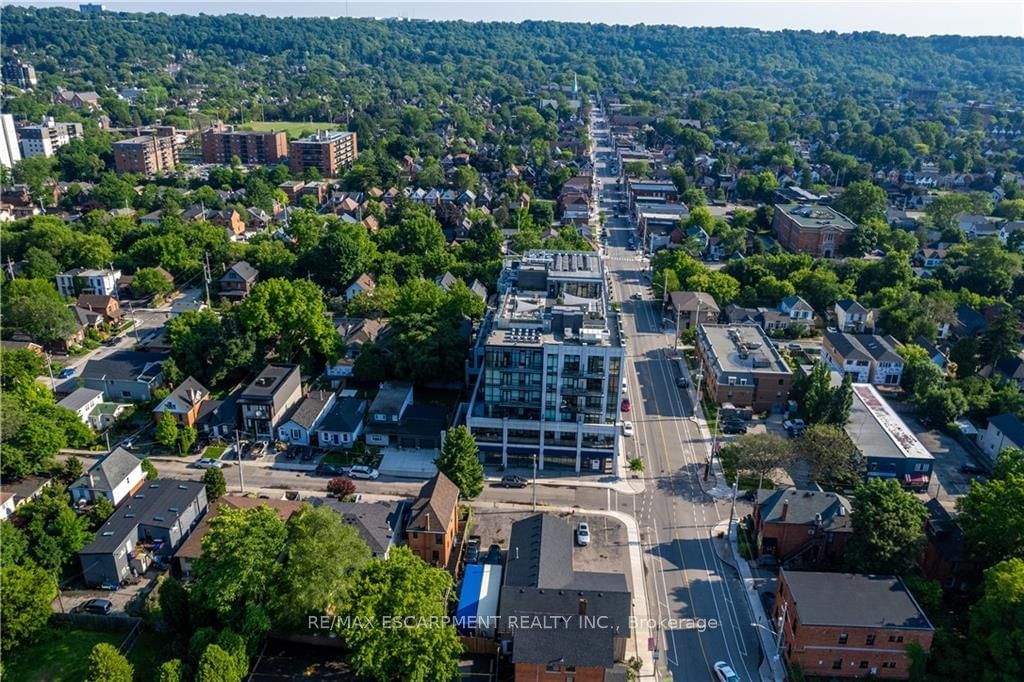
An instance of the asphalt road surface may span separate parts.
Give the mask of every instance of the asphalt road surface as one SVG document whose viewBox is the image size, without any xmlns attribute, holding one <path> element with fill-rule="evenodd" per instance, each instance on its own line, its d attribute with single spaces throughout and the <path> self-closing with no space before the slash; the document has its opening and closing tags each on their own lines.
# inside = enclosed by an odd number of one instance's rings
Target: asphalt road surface
<svg viewBox="0 0 1024 682">
<path fill-rule="evenodd" d="M 632 409 L 623 416 L 634 423 L 635 436 L 626 439 L 626 458 L 640 457 L 645 463 L 646 491 L 632 499 L 644 546 L 652 615 L 665 625 L 656 637 L 659 670 L 667 669 L 675 680 L 713 680 L 712 666 L 718 661 L 728 661 L 743 680 L 759 680 L 760 653 L 749 607 L 736 571 L 720 561 L 711 543 L 711 529 L 729 517 L 729 502 L 715 500 L 703 492 L 698 481 L 711 448 L 692 421 L 693 407 L 688 392 L 677 388 L 678 363 L 673 356 L 673 324 L 664 320 L 660 301 L 654 301 L 644 273 L 649 264 L 637 252 L 624 248 L 633 230 L 627 219 L 614 217 L 614 205 L 625 198 L 606 169 L 613 152 L 606 129 L 600 117 L 592 136 L 597 146 L 597 175 L 601 181 L 601 208 L 606 212 L 606 265 L 613 281 L 613 298 L 621 303 L 627 340 L 627 380 Z M 632 295 L 640 291 L 643 300 L 633 300 Z"/>
</svg>

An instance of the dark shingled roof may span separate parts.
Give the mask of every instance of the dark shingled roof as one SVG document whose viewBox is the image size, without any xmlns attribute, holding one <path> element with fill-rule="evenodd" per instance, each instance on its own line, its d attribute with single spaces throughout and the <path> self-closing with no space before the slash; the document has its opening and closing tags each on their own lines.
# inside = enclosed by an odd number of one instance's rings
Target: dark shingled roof
<svg viewBox="0 0 1024 682">
<path fill-rule="evenodd" d="M 328 498 L 313 498 L 309 500 L 314 506 L 326 505 L 341 515 L 343 522 L 354 527 L 376 558 L 384 557 L 402 532 L 402 522 L 406 507 L 406 503 L 402 501 L 356 502 L 345 502 Z"/>
<path fill-rule="evenodd" d="M 409 531 L 422 531 L 439 532 L 445 529 L 443 525 L 448 523 L 458 503 L 459 497 L 459 489 L 445 474 L 438 472 L 434 477 L 424 484 L 412 508 L 412 514 L 408 527 Z"/>
<path fill-rule="evenodd" d="M 817 524 L 819 514 L 823 528 L 829 531 L 852 532 L 850 517 L 851 505 L 847 499 L 836 493 L 785 488 L 773 490 L 759 490 L 757 497 L 757 504 L 760 508 L 761 518 L 768 523 L 782 523 L 812 525 Z M 787 501 L 786 519 L 782 519 L 783 509 Z"/>
<path fill-rule="evenodd" d="M 881 627 L 928 630 L 934 629 L 927 617 L 899 577 L 858 574 L 791 571 L 783 569 L 784 580 L 792 594 L 801 625 L 843 626 L 876 628 Z"/>
<path fill-rule="evenodd" d="M 104 554 L 116 551 L 130 535 L 134 534 L 138 525 L 143 524 L 155 527 L 170 528 L 177 524 L 179 513 L 170 511 L 172 508 L 180 510 L 189 506 L 205 488 L 203 482 L 171 479 L 163 479 L 151 481 L 122 503 L 97 532 L 94 540 L 81 550 L 81 554 Z"/>
<path fill-rule="evenodd" d="M 169 357 L 169 353 L 162 353 L 125 350 L 113 353 L 102 359 L 88 361 L 81 373 L 82 378 L 130 381 L 138 380 L 151 365 L 157 365 Z M 149 375 L 160 372 L 162 368 L 158 366 L 149 370 Z"/>
<path fill-rule="evenodd" d="M 140 466 L 141 460 L 129 451 L 121 447 L 117 447 L 103 458 L 92 465 L 83 476 L 78 479 L 72 484 L 70 488 L 83 488 L 99 490 L 113 490 L 136 468 Z M 94 485 L 90 485 L 89 476 L 90 472 L 93 476 Z"/>
<path fill-rule="evenodd" d="M 1013 414 L 1006 413 L 989 418 L 989 423 L 993 425 L 1018 447 L 1024 447 L 1024 423 Z"/>
<path fill-rule="evenodd" d="M 320 423 L 318 430 L 328 432 L 351 433 L 359 426 L 365 414 L 365 400 L 353 397 L 347 397 L 336 402 L 332 408 Z"/>
<path fill-rule="evenodd" d="M 939 556 L 945 561 L 952 563 L 959 562 L 963 557 L 963 533 L 959 526 L 949 513 L 942 505 L 937 498 L 932 498 L 925 505 L 929 513 L 929 518 L 925 528 L 928 542 L 934 546 Z"/>
<path fill-rule="evenodd" d="M 293 422 L 307 430 L 307 431 L 313 427 L 317 419 L 324 411 L 325 407 L 331 399 L 333 394 L 329 392 L 317 391 L 311 393 L 297 403 L 291 413 L 282 423 Z"/>
<path fill-rule="evenodd" d="M 259 273 L 258 270 L 245 261 L 239 261 L 231 266 L 222 277 L 221 280 L 236 281 L 240 280 L 247 281 L 251 281 L 257 278 Z"/>
</svg>

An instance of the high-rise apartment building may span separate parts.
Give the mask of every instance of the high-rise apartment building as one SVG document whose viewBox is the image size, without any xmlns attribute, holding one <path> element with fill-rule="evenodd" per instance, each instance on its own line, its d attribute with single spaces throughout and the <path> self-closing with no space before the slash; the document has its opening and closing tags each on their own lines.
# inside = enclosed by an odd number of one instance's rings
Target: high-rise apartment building
<svg viewBox="0 0 1024 682">
<path fill-rule="evenodd" d="M 12 115 L 8 114 L 0 114 L 0 166 L 10 168 L 16 163 L 21 160 L 21 156 L 19 147 L 17 134 Z"/>
<path fill-rule="evenodd" d="M 59 149 L 74 139 L 83 137 L 83 128 L 81 123 L 71 122 L 56 122 L 52 117 L 48 117 L 39 125 L 27 126 L 20 129 L 19 133 L 22 156 L 26 158 L 36 156 L 52 157 Z"/>
<path fill-rule="evenodd" d="M 115 165 L 117 173 L 139 173 L 151 175 L 161 171 L 170 171 L 179 163 L 179 152 L 174 131 L 172 127 L 168 136 L 165 130 L 157 131 L 161 134 L 144 135 L 115 142 L 113 146 Z"/>
<path fill-rule="evenodd" d="M 19 59 L 13 59 L 4 63 L 3 68 L 3 81 L 23 89 L 33 87 L 39 84 L 34 66 Z"/>
<path fill-rule="evenodd" d="M 264 132 L 235 130 L 230 126 L 217 125 L 205 131 L 202 137 L 203 162 L 208 163 L 225 164 L 230 163 L 232 157 L 236 156 L 245 164 L 265 164 L 278 162 L 289 158 L 287 136 L 284 131 L 268 131 Z"/>
<path fill-rule="evenodd" d="M 624 352 L 619 317 L 610 307 L 603 265 L 597 253 L 533 251 L 518 260 L 507 260 L 499 285 L 499 306 L 486 320 L 477 345 L 482 345 L 483 363 L 466 420 L 487 463 L 517 468 L 532 468 L 534 455 L 539 469 L 613 471 L 619 451 L 619 420 L 622 398 Z"/>
<path fill-rule="evenodd" d="M 323 177 L 337 177 L 341 171 L 350 167 L 358 157 L 357 133 L 341 131 L 319 131 L 309 136 L 291 141 L 289 148 L 290 169 L 294 173 L 301 173 L 309 168 L 317 168 Z"/>
</svg>

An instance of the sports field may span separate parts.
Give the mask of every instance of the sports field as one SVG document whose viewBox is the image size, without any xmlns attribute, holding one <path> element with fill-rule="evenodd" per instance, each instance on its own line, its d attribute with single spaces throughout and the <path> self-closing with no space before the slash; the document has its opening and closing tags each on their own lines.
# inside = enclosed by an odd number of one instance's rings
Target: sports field
<svg viewBox="0 0 1024 682">
<path fill-rule="evenodd" d="M 318 129 L 334 130 L 339 128 L 338 124 L 326 122 L 284 121 L 254 121 L 240 125 L 239 128 L 260 131 L 284 130 L 290 139 L 300 137 L 303 131 L 315 131 Z"/>
</svg>

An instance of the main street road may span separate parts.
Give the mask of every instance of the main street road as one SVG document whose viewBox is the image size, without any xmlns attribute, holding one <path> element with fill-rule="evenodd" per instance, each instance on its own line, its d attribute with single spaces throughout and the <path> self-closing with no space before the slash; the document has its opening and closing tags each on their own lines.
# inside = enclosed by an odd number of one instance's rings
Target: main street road
<svg viewBox="0 0 1024 682">
<path fill-rule="evenodd" d="M 637 252 L 623 248 L 633 231 L 626 218 L 614 217 L 616 203 L 625 200 L 607 166 L 613 155 L 607 125 L 598 111 L 593 132 L 597 156 L 596 170 L 600 183 L 600 207 L 606 213 L 605 262 L 613 283 L 613 298 L 621 303 L 627 344 L 627 375 L 631 412 L 623 415 L 634 423 L 635 437 L 626 439 L 626 458 L 640 457 L 645 465 L 646 489 L 635 501 L 646 556 L 649 597 L 659 620 L 679 619 L 685 623 L 668 623 L 658 636 L 659 666 L 668 670 L 674 680 L 701 680 L 710 678 L 715 661 L 728 661 L 743 680 L 758 680 L 761 655 L 751 623 L 753 618 L 735 569 L 722 563 L 715 550 L 710 535 L 713 528 L 729 517 L 729 502 L 718 501 L 703 492 L 699 481 L 710 446 L 691 419 L 693 407 L 689 393 L 676 387 L 679 367 L 672 354 L 674 325 L 664 325 L 660 301 L 654 301 L 644 271 L 648 264 Z M 706 629 L 687 627 L 686 618 L 708 623 Z M 642 301 L 631 298 L 640 292 Z"/>
</svg>

